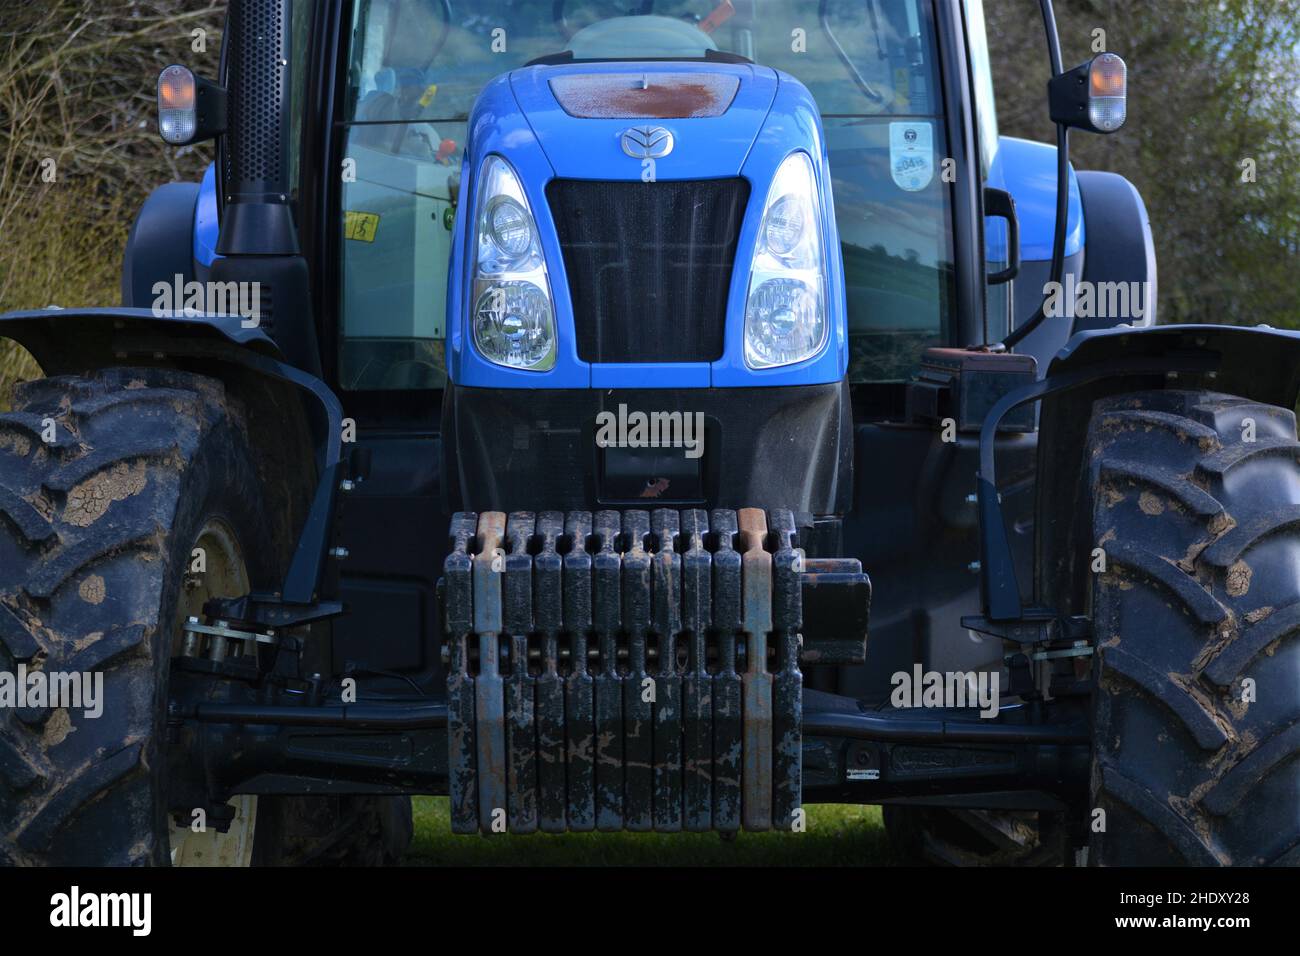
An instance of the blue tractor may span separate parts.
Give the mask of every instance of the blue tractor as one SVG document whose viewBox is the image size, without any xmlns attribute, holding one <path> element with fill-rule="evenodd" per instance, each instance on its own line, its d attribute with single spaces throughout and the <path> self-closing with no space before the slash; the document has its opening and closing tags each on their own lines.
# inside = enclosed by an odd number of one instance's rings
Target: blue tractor
<svg viewBox="0 0 1300 956">
<path fill-rule="evenodd" d="M 50 376 L 20 387 L 15 410 L 0 416 L 0 672 L 23 675 L 0 714 L 0 859 L 21 864 L 392 863 L 410 838 L 410 795 L 447 794 L 455 833 L 806 830 L 812 802 L 883 804 L 889 832 L 908 850 L 951 863 L 1258 864 L 1299 861 L 1300 453 L 1295 424 L 1300 336 L 1264 328 L 1156 325 L 1154 244 L 1142 198 L 1123 177 L 1070 168 L 1070 132 L 1114 133 L 1125 123 L 1127 67 L 1111 52 L 1065 70 L 1050 1 L 1042 0 L 1056 147 L 999 136 L 981 0 L 297 0 L 232 0 L 216 81 L 174 65 L 159 77 L 159 132 L 173 146 L 215 139 L 217 159 L 200 183 L 160 186 L 137 215 L 123 264 L 122 307 L 9 313 L 0 322 Z M 81 678 L 102 679 L 102 708 L 66 698 Z"/>
</svg>

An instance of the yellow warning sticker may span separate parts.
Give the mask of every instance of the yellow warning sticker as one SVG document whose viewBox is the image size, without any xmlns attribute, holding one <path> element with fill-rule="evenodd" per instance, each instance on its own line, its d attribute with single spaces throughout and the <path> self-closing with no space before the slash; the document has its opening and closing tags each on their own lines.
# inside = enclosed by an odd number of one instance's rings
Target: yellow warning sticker
<svg viewBox="0 0 1300 956">
<path fill-rule="evenodd" d="M 345 211 L 345 239 L 369 242 L 374 242 L 380 220 L 380 216 L 376 214 L 356 211 Z"/>
<path fill-rule="evenodd" d="M 898 97 L 898 105 L 905 109 L 911 100 L 911 74 L 904 65 L 894 71 L 894 90 Z"/>
</svg>

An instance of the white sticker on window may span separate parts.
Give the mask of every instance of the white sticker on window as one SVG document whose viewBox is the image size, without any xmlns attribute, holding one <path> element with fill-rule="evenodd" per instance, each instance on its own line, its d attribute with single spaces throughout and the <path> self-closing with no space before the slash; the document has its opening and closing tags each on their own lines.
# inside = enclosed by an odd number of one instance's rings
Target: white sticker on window
<svg viewBox="0 0 1300 956">
<path fill-rule="evenodd" d="M 902 189 L 908 191 L 919 191 L 929 185 L 934 174 L 933 129 L 932 123 L 922 121 L 890 122 L 890 161 L 893 180 Z"/>
</svg>

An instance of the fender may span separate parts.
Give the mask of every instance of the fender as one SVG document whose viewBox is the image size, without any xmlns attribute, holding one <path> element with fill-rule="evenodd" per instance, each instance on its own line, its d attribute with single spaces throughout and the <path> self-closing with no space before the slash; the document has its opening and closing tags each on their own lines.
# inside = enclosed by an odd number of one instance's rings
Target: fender
<svg viewBox="0 0 1300 956">
<path fill-rule="evenodd" d="M 1142 289 L 1142 314 L 1124 317 L 1076 315 L 1073 331 L 1078 332 L 1115 326 L 1125 321 L 1131 325 L 1151 326 L 1157 323 L 1157 259 L 1149 215 L 1141 195 L 1132 183 L 1116 173 L 1081 171 L 1078 176 L 1084 214 L 1090 227 L 1086 240 L 1083 279 L 1096 287 L 1103 283 L 1122 283 L 1134 285 Z"/>
<path fill-rule="evenodd" d="M 1139 328 L 1123 327 L 1080 332 L 1054 357 L 1045 379 L 1006 395 L 993 409 L 982 426 L 978 498 L 981 529 L 981 594 L 984 623 L 999 622 L 1003 627 L 1036 626 L 1084 612 L 1083 575 L 1075 572 L 1075 563 L 1090 552 L 1083 540 L 1087 518 L 1083 508 L 1082 459 L 1094 402 L 1109 395 L 1156 388 L 1208 389 L 1290 409 L 1300 394 L 1300 331 L 1278 330 L 1266 326 L 1174 325 Z M 1037 577 L 1030 595 L 1021 594 L 997 491 L 993 445 L 999 420 L 1013 408 L 1042 401 L 1038 448 L 1036 518 Z"/>
<path fill-rule="evenodd" d="M 345 469 L 342 457 L 342 407 L 337 397 L 323 381 L 287 363 L 273 340 L 259 328 L 245 328 L 239 315 L 163 313 L 133 308 L 21 310 L 0 315 L 0 337 L 11 338 L 30 351 L 45 375 L 80 374 L 88 370 L 122 365 L 179 367 L 222 379 L 229 391 L 257 407 L 273 409 L 274 414 L 249 416 L 255 455 L 261 456 L 276 448 L 290 447 L 295 434 L 314 451 L 315 469 L 305 468 L 299 493 L 305 506 L 285 508 L 284 525 L 275 531 L 297 541 L 281 593 L 283 603 L 309 605 L 320 588 L 327 550 L 335 527 L 337 492 Z"/>
<path fill-rule="evenodd" d="M 171 282 L 179 274 L 186 281 L 195 278 L 195 262 L 192 251 L 195 244 L 195 220 L 202 187 L 194 183 L 167 183 L 153 190 L 142 205 L 131 227 L 124 252 L 121 281 L 121 301 L 125 307 L 146 307 L 153 301 L 152 287 L 157 280 Z"/>
</svg>

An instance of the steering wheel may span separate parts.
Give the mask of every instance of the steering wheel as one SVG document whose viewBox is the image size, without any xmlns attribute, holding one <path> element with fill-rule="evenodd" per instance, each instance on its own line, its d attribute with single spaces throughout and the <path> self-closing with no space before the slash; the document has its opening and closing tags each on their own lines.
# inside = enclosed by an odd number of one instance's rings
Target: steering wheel
<svg viewBox="0 0 1300 956">
<path fill-rule="evenodd" d="M 566 40 L 570 39 L 582 28 L 571 26 L 565 16 L 566 0 L 554 0 L 553 9 L 553 21 L 558 30 Z M 641 0 L 639 6 L 625 12 L 621 11 L 618 15 L 648 15 L 654 12 L 654 0 Z"/>
</svg>

